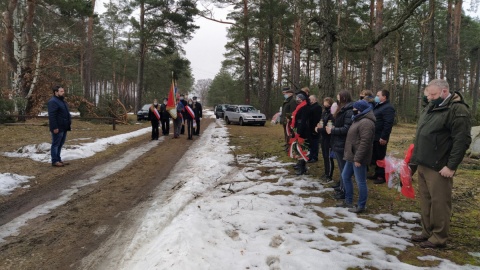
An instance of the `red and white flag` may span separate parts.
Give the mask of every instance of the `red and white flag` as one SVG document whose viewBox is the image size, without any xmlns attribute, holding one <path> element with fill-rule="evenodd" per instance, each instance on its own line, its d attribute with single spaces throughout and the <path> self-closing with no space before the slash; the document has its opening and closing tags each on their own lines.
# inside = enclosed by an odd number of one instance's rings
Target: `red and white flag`
<svg viewBox="0 0 480 270">
<path fill-rule="evenodd" d="M 166 109 L 169 113 L 173 119 L 177 119 L 176 103 L 175 88 L 175 84 L 173 78 L 172 80 L 172 85 L 171 85 L 168 97 L 167 106 L 166 104 Z"/>
</svg>

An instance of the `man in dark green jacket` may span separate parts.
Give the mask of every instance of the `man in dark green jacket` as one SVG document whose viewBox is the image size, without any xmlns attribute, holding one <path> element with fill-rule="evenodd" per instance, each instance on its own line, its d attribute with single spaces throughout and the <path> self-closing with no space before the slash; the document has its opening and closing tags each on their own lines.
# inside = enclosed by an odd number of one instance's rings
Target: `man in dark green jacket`
<svg viewBox="0 0 480 270">
<path fill-rule="evenodd" d="M 415 140 L 415 146 L 411 162 L 418 165 L 418 174 L 422 227 L 422 234 L 412 236 L 411 241 L 420 242 L 420 246 L 424 248 L 438 248 L 445 247 L 448 236 L 451 213 L 453 178 L 454 174 L 471 142 L 471 118 L 468 106 L 459 92 L 450 93 L 448 83 L 441 79 L 435 79 L 430 82 L 426 88 L 426 92 L 429 103 L 423 110 L 418 123 Z"/>
</svg>

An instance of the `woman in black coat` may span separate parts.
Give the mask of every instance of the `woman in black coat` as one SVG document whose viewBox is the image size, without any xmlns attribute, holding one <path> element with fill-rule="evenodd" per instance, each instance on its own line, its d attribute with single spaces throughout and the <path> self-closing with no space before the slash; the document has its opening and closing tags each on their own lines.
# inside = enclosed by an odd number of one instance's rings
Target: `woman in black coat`
<svg viewBox="0 0 480 270">
<path fill-rule="evenodd" d="M 350 92 L 346 90 L 341 90 L 337 96 L 338 103 L 338 107 L 336 111 L 333 115 L 334 118 L 333 127 L 329 127 L 328 124 L 325 129 L 327 134 L 331 134 L 331 146 L 338 164 L 338 167 L 340 171 L 340 180 L 338 184 L 334 186 L 338 192 L 335 195 L 335 199 L 344 199 L 345 197 L 343 182 L 341 178 L 341 173 L 345 165 L 344 154 L 345 143 L 348 131 L 352 123 L 353 109 L 353 104 Z"/>
</svg>

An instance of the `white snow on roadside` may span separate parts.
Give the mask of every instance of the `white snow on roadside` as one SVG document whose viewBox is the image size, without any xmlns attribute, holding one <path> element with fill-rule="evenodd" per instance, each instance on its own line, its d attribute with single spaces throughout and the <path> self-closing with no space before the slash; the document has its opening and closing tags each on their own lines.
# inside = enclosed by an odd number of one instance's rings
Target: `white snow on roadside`
<svg viewBox="0 0 480 270">
<path fill-rule="evenodd" d="M 100 181 L 108 176 L 118 172 L 134 161 L 139 157 L 160 143 L 165 139 L 163 137 L 156 141 L 151 141 L 141 146 L 134 148 L 120 156 L 116 159 L 101 165 L 97 166 L 86 172 L 82 176 L 79 180 L 75 181 L 71 187 L 62 191 L 58 198 L 46 202 L 37 206 L 12 220 L 4 225 L 0 226 L 0 243 L 5 242 L 5 237 L 14 236 L 18 234 L 20 228 L 25 225 L 30 220 L 43 215 L 47 214 L 54 209 L 66 203 L 71 199 L 73 195 L 77 193 L 82 187 L 96 183 Z M 1 178 L 0 181 L 4 181 Z"/>
<path fill-rule="evenodd" d="M 35 177 L 31 176 L 26 176 L 10 173 L 0 173 L 0 196 L 3 195 L 7 195 L 9 194 L 18 187 L 22 185 L 24 183 L 26 183 L 31 179 Z"/>
<path fill-rule="evenodd" d="M 165 189 L 155 191 L 153 202 L 142 218 L 134 236 L 130 239 L 123 239 L 122 243 L 127 242 L 127 246 L 118 246 L 101 265 L 101 269 L 234 269 L 345 269 L 349 268 L 404 269 L 426 269 L 401 262 L 395 255 L 413 245 L 407 240 L 413 233 L 418 233 L 419 225 L 413 221 L 419 214 L 405 212 L 394 215 L 390 214 L 374 215 L 357 215 L 342 208 L 320 206 L 325 192 L 330 190 L 308 177 L 291 177 L 283 167 L 291 165 L 279 162 L 274 158 L 261 160 L 246 156 L 237 156 L 236 162 L 246 167 L 238 168 L 233 166 L 234 157 L 229 153 L 227 129 L 223 127 L 215 128 L 209 127 L 189 150 L 165 181 L 171 183 L 177 190 L 171 197 L 165 198 Z M 429 256 L 421 260 L 436 260 L 439 265 L 434 269 L 479 269 L 473 266 L 459 266 L 447 260 Z M 223 122 L 217 121 L 218 126 Z"/>
<path fill-rule="evenodd" d="M 98 139 L 94 142 L 77 145 L 72 145 L 66 144 L 62 150 L 62 160 L 69 161 L 78 159 L 91 157 L 97 153 L 105 150 L 112 145 L 117 145 L 125 142 L 132 138 L 151 132 L 151 126 L 146 128 L 140 129 L 129 133 L 121 134 L 105 138 Z M 50 150 L 51 144 L 46 142 L 36 145 L 27 145 L 14 152 L 4 152 L 3 155 L 10 157 L 18 157 L 29 158 L 36 161 L 45 162 L 51 162 Z"/>
</svg>

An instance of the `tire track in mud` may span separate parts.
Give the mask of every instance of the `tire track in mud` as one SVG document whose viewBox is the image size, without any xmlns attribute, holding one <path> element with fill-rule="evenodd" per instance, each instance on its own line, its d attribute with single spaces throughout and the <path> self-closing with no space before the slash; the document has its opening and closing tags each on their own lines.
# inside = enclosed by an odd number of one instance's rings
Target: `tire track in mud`
<svg viewBox="0 0 480 270">
<path fill-rule="evenodd" d="M 141 138 L 136 141 L 118 149 L 108 156 L 102 165 L 95 166 L 92 170 L 92 162 L 85 162 L 84 166 L 77 169 L 71 175 L 67 174 L 57 181 L 64 181 L 70 183 L 62 190 L 78 189 L 70 195 L 70 199 L 53 209 L 48 213 L 32 219 L 18 231 L 18 235 L 5 238 L 6 242 L 0 247 L 0 269 L 77 269 L 80 265 L 82 259 L 94 251 L 120 227 L 133 221 L 134 212 L 129 211 L 150 198 L 154 189 L 168 176 L 169 172 L 188 149 L 192 143 L 183 136 L 179 139 L 174 139 L 170 136 L 160 143 L 152 142 L 146 138 Z M 37 200 L 43 203 L 59 196 L 61 189 L 56 195 L 49 192 L 47 188 L 40 188 L 41 193 L 37 192 L 31 197 L 44 196 L 48 198 Z M 22 216 L 28 209 L 21 212 L 17 210 L 9 215 Z M 205 118 L 203 127 L 207 127 L 213 120 Z M 72 181 L 72 177 L 85 180 L 84 182 Z M 23 196 L 21 204 L 28 200 L 28 196 Z M 103 178 L 98 176 L 95 172 L 104 174 Z M 15 206 L 15 201 L 7 203 Z M 130 156 L 131 162 L 127 162 Z"/>
</svg>

